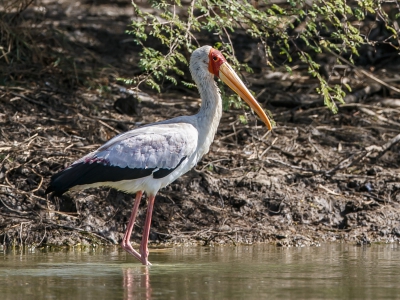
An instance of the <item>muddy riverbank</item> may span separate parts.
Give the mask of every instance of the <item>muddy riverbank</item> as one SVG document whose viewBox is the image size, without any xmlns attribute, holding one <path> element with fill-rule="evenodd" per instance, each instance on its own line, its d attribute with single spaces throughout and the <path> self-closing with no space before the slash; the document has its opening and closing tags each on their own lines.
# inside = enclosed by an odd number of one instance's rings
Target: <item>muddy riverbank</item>
<svg viewBox="0 0 400 300">
<path fill-rule="evenodd" d="M 270 133 L 249 111 L 232 109 L 224 112 L 215 140 L 209 152 L 193 170 L 160 192 L 156 200 L 151 233 L 152 243 L 244 243 L 267 242 L 283 246 L 315 245 L 327 241 L 342 241 L 363 244 L 374 242 L 400 242 L 400 147 L 397 142 L 400 128 L 400 111 L 398 95 L 368 78 L 358 76 L 354 70 L 348 72 L 354 92 L 346 105 L 342 105 L 336 115 L 328 110 L 314 91 L 317 82 L 301 66 L 290 75 L 270 70 L 256 68 L 258 61 L 248 61 L 255 70 L 254 74 L 244 74 L 248 84 L 264 107 L 270 110 L 278 126 Z M 129 40 L 130 36 L 124 33 L 131 14 L 129 6 L 79 3 L 74 6 L 67 1 L 49 2 L 45 6 L 47 12 L 38 18 L 34 10 L 25 12 L 27 22 L 33 18 L 38 30 L 47 26 L 53 28 L 44 33 L 38 47 L 61 47 L 65 60 L 57 62 L 63 66 L 74 65 L 82 72 L 72 75 L 62 68 L 44 68 L 40 65 L 11 65 L 1 60 L 3 81 L 0 87 L 0 242 L 4 245 L 89 245 L 95 243 L 117 243 L 121 241 L 133 203 L 133 196 L 105 188 L 66 194 L 60 198 L 44 195 L 50 176 L 119 133 L 138 126 L 180 115 L 196 113 L 201 103 L 196 91 L 174 86 L 166 87 L 162 95 L 148 89 L 139 95 L 137 102 L 115 78 L 133 76 L 137 73 L 138 47 Z M 382 65 L 374 74 L 396 82 L 400 60 L 396 58 Z M 146 210 L 144 200 L 132 240 L 139 243 Z M 251 55 L 251 41 L 245 45 L 238 44 L 238 57 Z M 55 32 L 62 33 L 70 48 L 57 45 Z M 237 117 L 242 114 L 248 114 L 248 124 L 241 123 Z"/>
</svg>

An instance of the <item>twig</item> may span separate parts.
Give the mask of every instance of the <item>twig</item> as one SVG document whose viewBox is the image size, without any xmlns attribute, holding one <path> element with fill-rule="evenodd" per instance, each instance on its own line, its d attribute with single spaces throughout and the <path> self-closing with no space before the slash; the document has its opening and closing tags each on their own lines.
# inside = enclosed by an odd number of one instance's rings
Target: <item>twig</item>
<svg viewBox="0 0 400 300">
<path fill-rule="evenodd" d="M 388 142 L 386 143 L 381 147 L 377 146 L 371 146 L 367 148 L 368 150 L 372 151 L 376 149 L 378 150 L 379 154 L 379 155 L 375 157 L 375 161 L 376 160 L 383 156 L 391 147 L 400 141 L 400 134 L 398 134 Z"/>
<path fill-rule="evenodd" d="M 36 247 L 40 246 L 44 240 L 46 236 L 47 232 L 46 231 L 46 227 L 44 227 L 44 232 L 42 240 L 39 242 L 40 243 L 36 245 Z"/>
<path fill-rule="evenodd" d="M 16 210 L 12 208 L 5 204 L 1 198 L 0 197 L 0 201 L 4 206 L 5 207 L 9 210 L 17 213 L 20 214 L 26 215 L 30 213 L 27 212 Z M 6 194 L 4 193 L 3 193 L 0 191 L 1 194 Z"/>
<path fill-rule="evenodd" d="M 122 133 L 120 131 L 116 129 L 104 122 L 100 120 L 98 120 L 99 123 L 113 131 L 118 134 Z"/>
<path fill-rule="evenodd" d="M 337 171 L 341 169 L 348 168 L 356 163 L 362 159 L 368 157 L 371 153 L 371 151 L 367 151 L 363 150 L 353 154 L 350 157 L 346 158 L 340 162 L 333 168 L 326 172 L 325 175 L 329 176 L 333 176 L 336 172 Z"/>
<path fill-rule="evenodd" d="M 199 172 L 200 172 L 204 171 L 207 167 L 216 163 L 216 162 L 225 161 L 230 161 L 233 159 L 227 158 L 221 158 L 223 159 L 219 159 L 212 161 L 209 162 L 200 169 Z"/>
<path fill-rule="evenodd" d="M 141 122 L 134 122 L 130 121 L 120 120 L 109 118 L 100 117 L 90 116 L 85 116 L 85 117 L 96 120 L 107 121 L 119 123 L 128 124 L 138 126 L 142 124 Z"/>
<path fill-rule="evenodd" d="M 330 194 L 339 196 L 340 194 L 333 191 L 327 188 L 320 184 L 319 183 L 318 187 L 324 190 Z"/>
<path fill-rule="evenodd" d="M 219 138 L 218 140 L 224 140 L 232 136 L 235 136 L 235 141 L 237 146 L 237 133 L 242 132 L 244 129 L 243 128 L 236 131 L 234 125 L 233 126 L 233 132 L 229 134 Z"/>
<path fill-rule="evenodd" d="M 114 243 L 114 241 L 105 237 L 102 236 L 98 234 L 93 232 L 89 232 L 89 231 L 74 227 L 66 225 L 54 223 L 46 222 L 44 222 L 48 225 L 56 226 L 62 228 L 71 230 L 80 232 L 85 233 L 89 235 L 92 235 L 100 239 L 104 240 L 108 242 L 110 242 L 110 241 Z"/>
<path fill-rule="evenodd" d="M 346 104 L 358 102 L 360 99 L 373 93 L 375 93 L 381 90 L 382 89 L 382 85 L 381 84 L 373 83 L 367 86 L 362 89 L 350 94 L 345 96 L 344 100 Z"/>
<path fill-rule="evenodd" d="M 340 107 L 354 107 L 356 108 L 363 107 L 371 109 L 379 109 L 379 111 L 386 112 L 393 112 L 400 113 L 400 110 L 399 110 L 392 108 L 385 108 L 379 107 L 372 105 L 363 104 L 359 103 L 346 103 L 344 104 L 340 104 Z M 381 102 L 385 100 L 382 100 L 378 103 L 383 103 Z"/>
<path fill-rule="evenodd" d="M 72 213 L 67 213 L 54 210 L 53 210 L 46 208 L 43 207 L 42 209 L 43 209 L 49 213 L 59 214 L 60 215 L 76 219 L 79 219 L 79 217 L 72 215 Z M 75 214 L 76 214 L 78 213 L 73 213 Z"/>
<path fill-rule="evenodd" d="M 43 176 L 42 176 L 35 171 L 36 170 L 31 169 L 33 173 L 34 173 L 41 178 L 39 185 L 38 184 L 37 188 L 33 189 L 34 190 L 29 191 L 29 193 L 33 193 L 37 191 L 41 188 L 43 181 Z"/>
<path fill-rule="evenodd" d="M 7 158 L 8 159 L 10 154 L 7 154 L 4 158 L 0 163 L 1 166 Z M 0 153 L 2 150 L 2 148 L 0 148 Z M 8 147 L 3 147 L 6 148 Z"/>
<path fill-rule="evenodd" d="M 271 158 L 267 158 L 266 161 L 271 161 L 284 165 L 293 169 L 294 169 L 306 172 L 311 172 L 317 174 L 326 174 L 327 172 L 328 171 L 320 170 L 308 169 L 292 165 L 276 159 Z"/>
<path fill-rule="evenodd" d="M 13 95 L 21 98 L 29 102 L 49 109 L 51 108 L 47 105 L 35 100 L 28 97 L 24 95 L 13 92 L 8 92 Z M 5 89 L 1 87 L 0 87 L 3 90 L 7 90 Z"/>
<path fill-rule="evenodd" d="M 9 172 L 17 168 L 18 167 L 13 167 L 6 171 L 5 176 L 5 178 L 4 176 L 6 182 L 9 186 L 10 188 L 14 189 L 20 194 L 24 194 L 24 195 L 28 194 L 31 196 L 38 197 L 36 198 L 43 199 L 41 197 L 33 195 L 33 192 L 35 192 L 39 190 L 43 182 L 43 177 L 39 175 L 34 171 L 32 170 L 34 173 L 40 177 L 41 177 L 41 180 L 37 188 L 34 189 L 30 191 L 24 191 L 19 189 L 13 185 L 11 183 L 8 178 L 8 176 Z M 21 165 L 17 166 L 20 167 Z"/>
<path fill-rule="evenodd" d="M 0 233 L 1 234 L 3 234 L 7 232 L 7 231 L 17 227 L 21 225 L 17 224 L 14 224 L 16 225 L 12 225 L 1 230 Z M 0 212 L 1 215 L 5 215 L 4 214 Z M 11 215 L 6 215 L 9 216 Z M 20 217 L 23 218 L 25 217 Z"/>
<path fill-rule="evenodd" d="M 311 145 L 320 155 L 326 159 L 327 159 L 327 158 L 319 148 L 314 144 L 312 140 L 311 135 L 309 135 L 308 140 Z"/>
<path fill-rule="evenodd" d="M 279 139 L 276 137 L 271 144 L 272 145 L 270 145 L 261 153 L 260 158 L 261 160 L 262 158 L 271 148 L 277 150 L 284 151 L 279 148 L 280 147 L 274 146 L 275 142 Z M 262 139 L 265 144 L 267 143 L 263 140 L 263 136 L 261 139 Z M 294 158 L 293 154 L 292 157 L 293 158 Z M 285 154 L 284 152 L 283 154 Z"/>
<path fill-rule="evenodd" d="M 394 145 L 400 141 L 400 134 L 399 134 L 396 136 L 388 142 L 381 148 L 383 148 L 383 152 L 387 151 L 388 150 Z"/>
<path fill-rule="evenodd" d="M 356 66 L 352 63 L 346 59 L 327 48 L 325 48 L 325 49 L 340 60 L 352 67 L 357 72 L 361 73 L 366 76 L 384 86 L 390 89 L 395 92 L 400 94 L 400 89 L 396 88 L 397 87 L 392 86 L 376 77 L 370 73 Z"/>
<path fill-rule="evenodd" d="M 363 107 L 359 107 L 360 110 L 365 113 L 371 116 L 375 116 L 376 117 L 381 121 L 385 122 L 389 124 L 399 126 L 400 128 L 400 123 L 390 120 L 384 117 L 379 115 L 373 111 L 367 108 Z"/>
<path fill-rule="evenodd" d="M 344 159 L 340 162 L 333 168 L 326 173 L 330 174 L 334 174 L 337 170 L 341 169 L 346 168 L 351 164 L 353 157 L 357 154 L 352 154 L 351 156 Z"/>
</svg>

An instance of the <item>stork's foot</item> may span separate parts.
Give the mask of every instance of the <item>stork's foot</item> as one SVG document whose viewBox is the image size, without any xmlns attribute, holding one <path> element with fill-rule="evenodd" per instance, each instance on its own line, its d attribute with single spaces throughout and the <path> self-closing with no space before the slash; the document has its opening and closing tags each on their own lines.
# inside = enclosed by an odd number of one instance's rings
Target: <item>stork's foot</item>
<svg viewBox="0 0 400 300">
<path fill-rule="evenodd" d="M 135 250 L 133 248 L 129 242 L 122 241 L 121 246 L 123 249 L 140 261 L 142 261 L 141 255 Z"/>
<path fill-rule="evenodd" d="M 121 247 L 127 252 L 133 256 L 138 260 L 144 265 L 151 265 L 151 263 L 147 260 L 148 256 L 148 250 L 146 256 L 143 256 L 140 254 L 134 249 L 133 248 L 129 242 L 124 242 L 124 240 L 121 244 Z"/>
<path fill-rule="evenodd" d="M 141 261 L 143 265 L 150 265 L 152 264 L 148 261 L 149 251 L 147 245 L 147 244 L 144 246 L 141 245 L 139 250 L 141 257 Z"/>
</svg>

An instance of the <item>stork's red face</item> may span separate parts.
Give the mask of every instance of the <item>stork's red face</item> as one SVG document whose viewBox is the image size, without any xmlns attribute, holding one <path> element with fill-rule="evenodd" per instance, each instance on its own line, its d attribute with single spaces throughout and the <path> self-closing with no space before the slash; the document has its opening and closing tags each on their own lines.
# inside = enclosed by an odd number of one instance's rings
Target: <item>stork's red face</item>
<svg viewBox="0 0 400 300">
<path fill-rule="evenodd" d="M 225 83 L 233 90 L 254 110 L 266 125 L 270 131 L 272 129 L 272 125 L 267 116 L 261 107 L 232 68 L 227 62 L 222 53 L 212 47 L 209 53 L 209 63 L 208 68 L 209 72 L 220 78 Z"/>
<path fill-rule="evenodd" d="M 224 57 L 221 52 L 213 48 L 211 48 L 209 55 L 209 72 L 215 75 L 215 76 L 219 77 L 219 73 L 221 65 L 224 63 L 226 63 L 226 59 Z"/>
</svg>

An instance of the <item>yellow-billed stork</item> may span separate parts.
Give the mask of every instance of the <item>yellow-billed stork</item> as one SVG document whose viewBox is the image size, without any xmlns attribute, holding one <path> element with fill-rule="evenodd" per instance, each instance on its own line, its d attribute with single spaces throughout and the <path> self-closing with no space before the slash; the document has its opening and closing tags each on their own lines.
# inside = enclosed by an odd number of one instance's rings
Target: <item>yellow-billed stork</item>
<svg viewBox="0 0 400 300">
<path fill-rule="evenodd" d="M 222 113 L 222 102 L 219 90 L 214 80 L 214 75 L 220 78 L 242 98 L 255 111 L 271 131 L 272 125 L 265 113 L 220 52 L 209 46 L 204 46 L 194 51 L 190 60 L 190 70 L 193 78 L 199 90 L 202 101 L 201 108 L 197 114 L 190 116 L 183 116 L 143 126 L 119 135 L 115 137 L 93 152 L 76 161 L 70 166 L 52 177 L 46 193 L 54 192 L 59 195 L 69 190 L 80 190 L 91 187 L 107 186 L 129 193 L 136 193 L 134 205 L 125 234 L 121 243 L 122 248 L 139 260 L 144 265 L 150 265 L 148 258 L 148 243 L 153 207 L 157 192 L 194 167 L 201 158 L 208 152 L 215 135 Z M 130 239 L 143 191 L 148 195 L 148 207 L 139 253 L 130 245 Z"/>
</svg>

